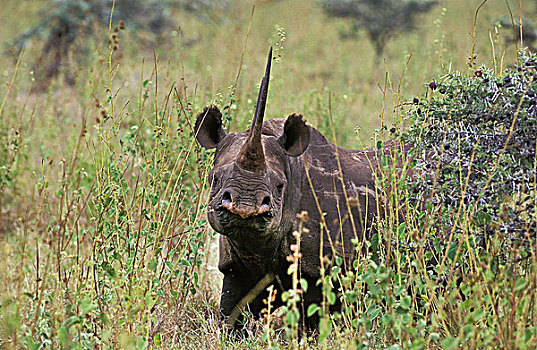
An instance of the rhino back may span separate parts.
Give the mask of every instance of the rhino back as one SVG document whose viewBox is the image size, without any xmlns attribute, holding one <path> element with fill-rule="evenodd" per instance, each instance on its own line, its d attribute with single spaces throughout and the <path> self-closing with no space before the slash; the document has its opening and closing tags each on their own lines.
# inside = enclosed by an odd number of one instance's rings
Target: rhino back
<svg viewBox="0 0 537 350">
<path fill-rule="evenodd" d="M 310 231 L 302 235 L 301 246 L 302 256 L 302 270 L 310 276 L 318 276 L 320 262 L 321 246 L 323 256 L 331 256 L 335 253 L 349 260 L 354 256 L 355 250 L 351 240 L 355 238 L 361 240 L 367 237 L 371 229 L 371 223 L 377 212 L 375 182 L 372 169 L 378 168 L 378 157 L 374 149 L 354 150 L 337 147 L 326 139 L 319 131 L 310 126 L 310 143 L 298 166 L 302 168 L 300 172 L 301 180 L 300 193 L 296 194 L 300 202 L 298 211 L 307 211 L 309 215 L 309 221 L 303 225 Z M 276 136 L 282 133 L 284 119 L 273 119 L 264 123 L 263 134 Z"/>
</svg>

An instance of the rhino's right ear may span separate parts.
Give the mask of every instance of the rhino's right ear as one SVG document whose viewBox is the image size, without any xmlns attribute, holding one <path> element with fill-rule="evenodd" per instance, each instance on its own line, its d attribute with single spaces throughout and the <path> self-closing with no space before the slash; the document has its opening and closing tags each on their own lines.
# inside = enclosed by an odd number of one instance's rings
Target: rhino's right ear
<svg viewBox="0 0 537 350">
<path fill-rule="evenodd" d="M 199 113 L 195 125 L 195 136 L 202 147 L 209 149 L 215 148 L 220 141 L 226 136 L 226 133 L 222 126 L 222 114 L 216 106 L 212 105 L 204 108 L 203 112 Z"/>
</svg>

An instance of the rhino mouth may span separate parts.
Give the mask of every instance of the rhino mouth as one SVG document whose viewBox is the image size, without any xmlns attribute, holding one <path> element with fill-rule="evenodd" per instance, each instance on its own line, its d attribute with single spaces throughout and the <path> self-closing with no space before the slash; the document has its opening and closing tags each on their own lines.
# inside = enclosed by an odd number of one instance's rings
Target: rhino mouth
<svg viewBox="0 0 537 350">
<path fill-rule="evenodd" d="M 224 232 L 229 229 L 246 229 L 258 231 L 263 230 L 270 224 L 275 215 L 274 210 L 271 208 L 258 214 L 245 217 L 238 213 L 233 213 L 225 205 L 220 205 L 214 210 L 220 225 L 224 228 Z"/>
</svg>

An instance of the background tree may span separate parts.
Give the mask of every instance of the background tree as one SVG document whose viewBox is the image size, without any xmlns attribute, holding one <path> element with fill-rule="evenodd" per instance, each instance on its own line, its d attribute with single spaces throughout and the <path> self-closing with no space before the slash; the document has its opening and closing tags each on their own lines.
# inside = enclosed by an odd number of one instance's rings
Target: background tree
<svg viewBox="0 0 537 350">
<path fill-rule="evenodd" d="M 415 27 L 416 16 L 421 13 L 429 11 L 437 2 L 436 0 L 320 0 L 320 3 L 325 12 L 332 17 L 348 18 L 352 20 L 352 26 L 351 33 L 345 36 L 352 37 L 356 35 L 360 30 L 364 30 L 375 47 L 376 61 L 380 58 L 389 39 L 400 33 L 412 31 Z"/>
<path fill-rule="evenodd" d="M 119 29 L 126 29 L 135 35 L 142 35 L 150 40 L 159 41 L 166 28 L 172 28 L 177 26 L 173 17 L 173 11 L 184 11 L 196 14 L 196 18 L 203 20 L 210 20 L 215 18 L 215 10 L 225 8 L 228 0 L 211 1 L 207 0 L 143 0 L 117 1 L 114 5 L 112 0 L 52 0 L 43 8 L 41 19 L 38 23 L 21 34 L 11 45 L 8 50 L 17 55 L 21 49 L 35 39 L 44 41 L 40 54 L 37 58 L 35 70 L 40 82 L 46 84 L 60 73 L 60 68 L 70 64 L 70 56 L 71 52 L 75 60 L 80 60 L 84 58 L 90 49 L 87 41 L 98 37 L 98 28 L 107 28 L 112 14 L 112 7 L 114 7 L 113 15 L 115 31 L 111 39 L 111 46 L 115 51 L 119 46 L 119 38 L 117 33 Z M 73 85 L 73 74 L 66 72 L 65 77 L 68 84 Z"/>
</svg>

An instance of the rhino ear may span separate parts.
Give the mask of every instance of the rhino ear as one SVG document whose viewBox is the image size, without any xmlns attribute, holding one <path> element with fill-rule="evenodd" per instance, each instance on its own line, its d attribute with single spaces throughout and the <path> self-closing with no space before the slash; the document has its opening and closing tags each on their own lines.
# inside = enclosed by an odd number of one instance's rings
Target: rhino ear
<svg viewBox="0 0 537 350">
<path fill-rule="evenodd" d="M 309 128 L 303 120 L 302 118 L 302 114 L 293 114 L 289 116 L 284 125 L 284 130 L 282 135 L 278 138 L 278 142 L 289 156 L 299 156 L 307 149 L 310 139 L 310 133 Z"/>
<path fill-rule="evenodd" d="M 195 134 L 197 139 L 201 146 L 208 149 L 215 148 L 220 141 L 226 136 L 226 133 L 222 126 L 222 114 L 216 106 L 212 105 L 204 108 L 203 112 L 199 113 L 195 125 Z"/>
</svg>

